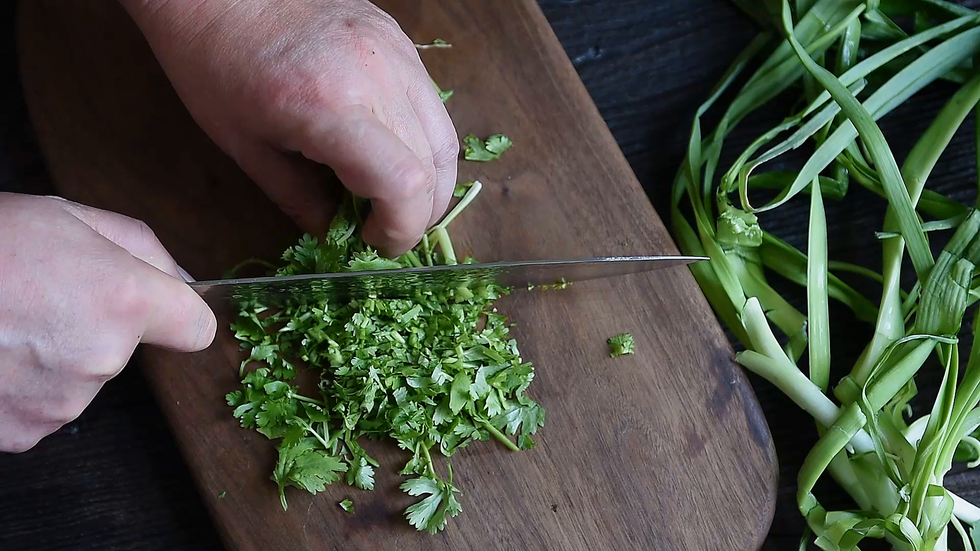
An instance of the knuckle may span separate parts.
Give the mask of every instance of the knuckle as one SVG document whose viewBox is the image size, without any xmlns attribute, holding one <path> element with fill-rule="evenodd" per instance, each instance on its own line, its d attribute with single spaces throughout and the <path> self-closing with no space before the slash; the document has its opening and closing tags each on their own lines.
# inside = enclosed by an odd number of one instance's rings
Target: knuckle
<svg viewBox="0 0 980 551">
<path fill-rule="evenodd" d="M 375 19 L 376 23 L 382 31 L 393 32 L 400 32 L 401 28 L 396 19 L 387 12 L 381 9 L 375 9 Z"/>
<path fill-rule="evenodd" d="M 454 139 L 443 140 L 435 145 L 433 156 L 433 163 L 434 169 L 440 174 L 455 173 L 456 165 L 461 149 L 459 143 Z"/>
<path fill-rule="evenodd" d="M 132 350 L 135 349 L 135 344 L 130 347 L 126 347 L 120 344 L 114 345 L 107 345 L 96 351 L 92 354 L 91 358 L 85 367 L 85 372 L 87 374 L 89 382 L 103 382 L 113 378 L 119 374 L 127 365 L 131 357 Z"/>
<path fill-rule="evenodd" d="M 138 335 L 134 335 L 132 346 L 126 346 L 122 338 L 115 336 L 111 339 L 101 336 L 93 336 L 88 339 L 93 343 L 88 345 L 83 349 L 66 354 L 51 368 L 62 374 L 71 385 L 84 385 L 101 384 L 117 376 L 127 365 L 136 346 Z M 64 404 L 71 401 L 68 397 L 73 389 L 67 387 L 58 402 Z"/>
<path fill-rule="evenodd" d="M 340 108 L 343 95 L 335 82 L 322 78 L 318 75 L 310 74 L 300 71 L 300 74 L 290 79 L 293 83 L 287 86 L 283 99 L 283 103 L 289 98 L 300 98 L 313 108 L 333 112 Z M 346 92 L 350 95 L 356 95 L 357 86 L 353 86 Z"/>
<path fill-rule="evenodd" d="M 265 78 L 256 80 L 252 94 L 254 94 L 257 118 L 264 121 L 275 120 L 283 113 L 296 115 L 305 121 L 301 115 L 306 107 L 320 109 L 331 106 L 336 103 L 337 89 L 336 85 L 330 85 L 322 76 L 320 70 L 308 67 L 305 63 L 299 63 Z"/>
<path fill-rule="evenodd" d="M 78 396 L 66 395 L 58 399 L 52 400 L 44 406 L 41 415 L 43 421 L 61 426 L 77 419 L 88 405 L 88 400 Z"/>
<path fill-rule="evenodd" d="M 139 274 L 126 271 L 117 275 L 111 285 L 107 286 L 105 292 L 105 304 L 113 321 L 123 323 L 127 325 L 145 317 L 148 312 L 148 300 L 145 293 L 145 285 Z"/>
<path fill-rule="evenodd" d="M 412 229 L 400 224 L 396 225 L 389 225 L 380 229 L 386 239 L 392 242 L 402 243 L 411 241 L 414 242 L 421 238 L 422 233 L 425 229 Z"/>
<path fill-rule="evenodd" d="M 16 434 L 0 438 L 0 451 L 5 453 L 18 454 L 27 452 L 34 448 L 40 440 L 42 436 L 35 436 Z"/>
<path fill-rule="evenodd" d="M 393 183 L 395 187 L 395 196 L 400 199 L 413 197 L 423 193 L 430 193 L 434 188 L 434 172 L 431 162 L 421 162 L 416 158 L 412 158 L 398 163 L 393 169 Z"/>
<path fill-rule="evenodd" d="M 154 231 L 150 228 L 148 224 L 142 220 L 138 219 L 134 219 L 135 233 L 137 234 L 139 242 L 143 245 L 153 245 L 158 243 L 158 239 Z"/>
<path fill-rule="evenodd" d="M 460 143 L 454 138 L 443 140 L 443 142 L 437 149 L 436 155 L 437 162 L 448 163 L 454 162 L 460 154 L 461 148 Z"/>
<path fill-rule="evenodd" d="M 376 6 L 372 6 L 370 10 L 361 17 L 348 17 L 345 21 L 345 27 L 352 32 L 358 32 L 358 34 L 376 36 L 384 39 L 399 35 L 402 31 L 401 27 L 395 18 L 384 10 Z"/>
</svg>

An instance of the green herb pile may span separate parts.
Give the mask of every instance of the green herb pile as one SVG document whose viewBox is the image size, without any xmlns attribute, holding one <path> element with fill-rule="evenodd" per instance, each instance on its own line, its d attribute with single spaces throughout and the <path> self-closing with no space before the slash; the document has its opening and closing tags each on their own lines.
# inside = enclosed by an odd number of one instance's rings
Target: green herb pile
<svg viewBox="0 0 980 551">
<path fill-rule="evenodd" d="M 534 447 L 532 436 L 544 424 L 545 410 L 525 393 L 534 378 L 533 366 L 521 358 L 516 341 L 510 337 L 506 318 L 491 305 L 509 290 L 489 284 L 437 293 L 419 291 L 405 299 L 369 298 L 332 303 L 298 301 L 274 311 L 253 300 L 244 300 L 232 328 L 249 357 L 242 362 L 243 386 L 226 397 L 241 425 L 278 442 L 278 461 L 271 477 L 278 486 L 283 508 L 287 507 L 285 488 L 293 486 L 315 494 L 340 479 L 361 490 L 374 490 L 376 462 L 358 443 L 364 438 L 393 440 L 410 457 L 399 473 L 409 478 L 400 487 L 410 495 L 426 497 L 405 510 L 408 521 L 419 530 L 435 533 L 461 510 L 450 464 L 445 477 L 439 474 L 433 454 L 449 457 L 475 440 L 494 438 L 516 452 Z M 469 185 L 457 206 L 427 233 L 420 246 L 396 259 L 381 258 L 359 236 L 361 201 L 349 196 L 322 243 L 307 236 L 283 255 L 284 264 L 275 275 L 371 270 L 458 263 L 446 227 L 482 189 L 478 182 Z M 319 389 L 304 393 L 294 379 L 301 368 L 314 369 L 320 374 Z"/>
<path fill-rule="evenodd" d="M 867 538 L 880 539 L 900 550 L 946 550 L 956 537 L 968 551 L 977 549 L 980 509 L 950 492 L 943 482 L 955 462 L 977 457 L 976 429 L 980 424 L 980 325 L 974 317 L 972 350 L 960 350 L 960 331 L 968 309 L 980 296 L 980 212 L 975 204 L 965 204 L 928 189 L 929 177 L 952 138 L 980 102 L 980 14 L 943 0 L 736 0 L 765 27 L 735 61 L 697 113 L 692 126 L 687 157 L 675 178 L 671 215 L 673 232 L 683 252 L 711 258 L 691 268 L 716 313 L 745 348 L 736 356 L 741 365 L 771 382 L 813 417 L 816 440 L 797 477 L 797 505 L 808 524 L 803 540 L 826 550 L 855 550 Z M 826 202 L 846 200 L 849 186 L 859 185 L 880 196 L 884 223 L 879 232 L 884 271 L 828 259 Z M 931 123 L 905 158 L 897 158 L 876 122 L 924 88 L 942 79 L 958 89 L 938 112 L 929 114 Z M 727 167 L 720 162 L 724 141 L 747 116 L 761 109 L 771 112 L 778 95 L 799 93 L 798 110 L 755 140 Z M 874 329 L 859 359 L 843 366 L 831 352 L 829 301 L 833 298 Z M 806 254 L 763 229 L 765 213 L 793 201 L 806 201 L 809 207 Z M 847 510 L 825 510 L 812 490 L 819 479 L 830 477 L 849 494 L 856 506 Z M 924 368 L 941 370 L 942 383 L 935 400 L 913 411 L 909 404 L 917 396 L 916 377 Z M 773 274 L 805 288 L 805 314 L 769 285 Z M 843 279 L 864 276 L 880 284 L 880 296 L 865 297 Z M 702 129 L 701 117 L 720 104 L 718 123 L 709 131 Z M 903 266 L 914 271 L 914 283 L 902 285 Z M 847 375 L 832 383 L 830 376 L 832 364 Z M 980 143 L 980 117 L 974 116 L 974 136 Z"/>
</svg>

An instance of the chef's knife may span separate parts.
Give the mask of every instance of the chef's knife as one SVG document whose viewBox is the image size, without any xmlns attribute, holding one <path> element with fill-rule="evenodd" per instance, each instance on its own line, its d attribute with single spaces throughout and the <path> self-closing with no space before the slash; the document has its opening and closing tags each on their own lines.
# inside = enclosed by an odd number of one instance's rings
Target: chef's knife
<svg viewBox="0 0 980 551">
<path fill-rule="evenodd" d="M 491 283 L 506 287 L 530 288 L 626 275 L 679 266 L 707 259 L 703 257 L 667 255 L 663 256 L 629 256 L 558 260 L 512 261 L 418 267 L 371 271 L 359 271 L 267 277 L 227 279 L 193 282 L 189 284 L 210 304 L 215 305 L 253 298 L 267 305 L 373 296 L 387 298 L 407 297 L 419 292 L 437 292 L 462 287 L 474 288 Z"/>
</svg>

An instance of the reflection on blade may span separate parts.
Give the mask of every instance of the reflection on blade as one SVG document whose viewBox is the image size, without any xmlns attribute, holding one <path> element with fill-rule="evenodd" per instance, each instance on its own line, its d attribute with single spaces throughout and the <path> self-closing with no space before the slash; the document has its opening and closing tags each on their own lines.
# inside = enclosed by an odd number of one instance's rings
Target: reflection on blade
<svg viewBox="0 0 980 551">
<path fill-rule="evenodd" d="M 257 301 L 270 306 L 282 306 L 312 301 L 326 301 L 368 297 L 398 298 L 412 296 L 418 293 L 435 293 L 465 287 L 472 290 L 491 284 L 506 287 L 524 288 L 552 284 L 562 281 L 572 282 L 639 273 L 657 269 L 684 265 L 706 259 L 701 257 L 675 256 L 634 256 L 571 260 L 482 263 L 360 272 L 348 272 L 194 282 L 189 284 L 212 305 Z"/>
</svg>

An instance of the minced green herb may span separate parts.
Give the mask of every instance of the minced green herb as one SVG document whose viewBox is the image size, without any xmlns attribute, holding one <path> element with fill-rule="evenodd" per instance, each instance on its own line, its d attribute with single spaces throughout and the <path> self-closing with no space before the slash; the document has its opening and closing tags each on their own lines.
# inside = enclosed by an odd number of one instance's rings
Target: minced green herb
<svg viewBox="0 0 980 551">
<path fill-rule="evenodd" d="M 339 504 L 344 511 L 348 513 L 353 514 L 354 510 L 353 502 L 349 499 L 343 499 Z"/>
<path fill-rule="evenodd" d="M 241 364 L 242 388 L 227 394 L 227 401 L 243 428 L 254 429 L 276 443 L 279 457 L 271 477 L 278 486 L 283 509 L 287 508 L 286 491 L 291 486 L 314 494 L 341 480 L 361 490 L 374 490 L 377 462 L 359 445 L 363 438 L 388 438 L 411 456 L 398 473 L 408 478 L 400 488 L 411 496 L 426 496 L 404 512 L 414 528 L 435 533 L 461 511 L 450 463 L 445 477 L 438 472 L 435 454 L 449 457 L 472 442 L 494 438 L 513 451 L 526 450 L 536 445 L 532 437 L 545 422 L 545 410 L 526 394 L 535 374 L 532 364 L 522 359 L 506 318 L 493 307 L 494 301 L 511 290 L 489 284 L 434 293 L 420 291 L 408 298 L 361 298 L 337 302 L 297 300 L 278 308 L 245 298 L 232 328 L 247 357 Z M 394 260 L 382 258 L 361 240 L 361 201 L 349 196 L 322 243 L 306 235 L 283 254 L 276 276 L 300 274 L 447 264 L 458 262 L 446 227 L 473 199 L 482 187 L 476 182 L 444 220 L 430 230 L 417 248 Z M 319 375 L 318 388 L 301 389 L 295 378 L 304 367 Z"/>
<path fill-rule="evenodd" d="M 621 334 L 611 337 L 607 341 L 610 352 L 610 357 L 616 357 L 624 355 L 634 355 L 634 337 L 629 333 L 621 333 Z"/>
<path fill-rule="evenodd" d="M 553 290 L 563 290 L 567 288 L 573 284 L 565 278 L 561 278 L 552 284 L 545 284 L 539 286 L 542 291 Z"/>
<path fill-rule="evenodd" d="M 415 46 L 417 49 L 422 50 L 438 48 L 450 48 L 453 46 L 443 39 L 439 38 L 435 38 L 431 43 L 426 44 L 422 44 L 416 43 Z"/>
<path fill-rule="evenodd" d="M 443 90 L 434 79 L 430 79 L 439 96 L 443 103 L 447 102 L 453 95 L 454 91 L 451 89 L 447 90 Z"/>
<path fill-rule="evenodd" d="M 502 134 L 497 134 L 489 136 L 486 140 L 481 140 L 473 134 L 469 134 L 463 140 L 464 146 L 464 158 L 469 161 L 484 162 L 492 161 L 500 158 L 502 154 L 514 145 L 510 138 Z"/>
</svg>

